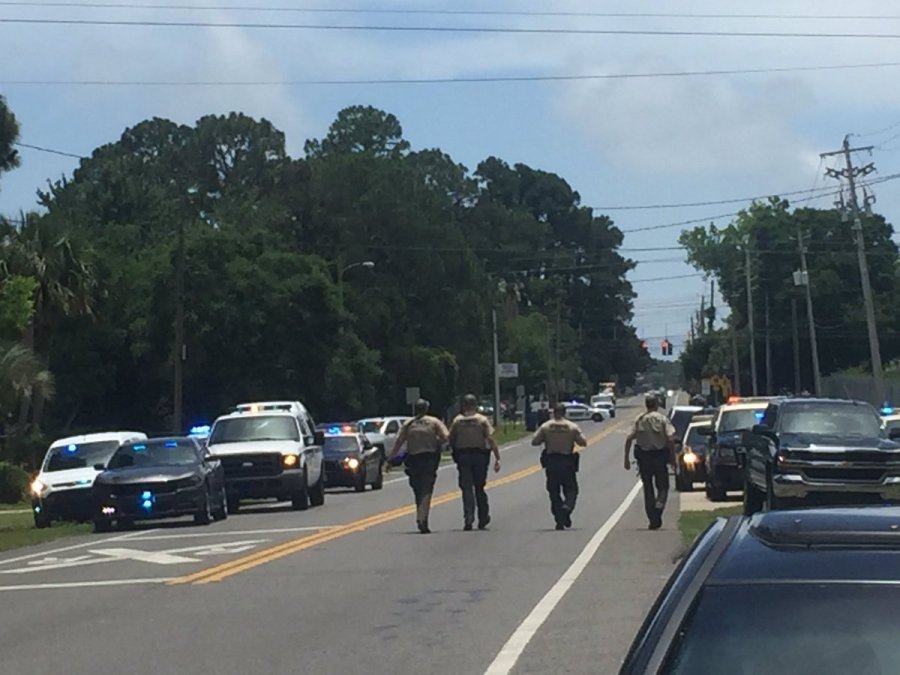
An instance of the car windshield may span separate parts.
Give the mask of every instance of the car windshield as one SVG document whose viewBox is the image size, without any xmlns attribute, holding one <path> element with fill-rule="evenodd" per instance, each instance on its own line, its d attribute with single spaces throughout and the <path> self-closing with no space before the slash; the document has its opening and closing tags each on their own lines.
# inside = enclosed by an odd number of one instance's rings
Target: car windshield
<svg viewBox="0 0 900 675">
<path fill-rule="evenodd" d="M 88 467 L 92 467 L 96 464 L 105 464 L 120 445 L 119 440 L 100 441 L 77 444 L 70 444 L 54 448 L 49 453 L 43 470 L 50 472 Z"/>
<path fill-rule="evenodd" d="M 345 454 L 359 451 L 359 445 L 355 436 L 327 436 L 323 446 L 323 452 L 325 455 L 334 454 Z"/>
<path fill-rule="evenodd" d="M 695 451 L 702 451 L 706 449 L 707 445 L 707 437 L 700 433 L 702 427 L 693 427 L 688 430 L 684 443 L 685 445 L 690 447 Z"/>
<path fill-rule="evenodd" d="M 297 425 L 293 417 L 284 415 L 277 416 L 254 416 L 229 418 L 220 420 L 215 424 L 210 437 L 209 444 L 262 441 L 299 441 L 299 433 Z"/>
<path fill-rule="evenodd" d="M 359 430 L 363 433 L 380 433 L 380 430 L 383 424 L 383 421 L 377 420 L 371 420 L 367 421 L 359 422 Z"/>
<path fill-rule="evenodd" d="M 722 412 L 720 421 L 718 427 L 718 432 L 724 432 L 750 430 L 756 425 L 760 423 L 765 406 L 760 406 L 760 408 L 733 410 L 727 410 Z"/>
<path fill-rule="evenodd" d="M 199 457 L 193 442 L 185 439 L 160 440 L 146 441 L 121 446 L 114 454 L 107 465 L 107 469 L 119 469 L 133 467 L 149 467 L 165 465 L 191 465 L 199 462 Z"/>
<path fill-rule="evenodd" d="M 892 587 L 853 585 L 806 584 L 802 585 L 755 585 L 706 587 L 696 608 L 681 632 L 681 637 L 663 671 L 668 675 L 689 675 L 785 673 L 816 675 L 883 675 L 900 672 L 900 643 L 896 638 L 896 608 L 900 600 L 900 589 Z"/>
<path fill-rule="evenodd" d="M 810 403 L 812 404 L 795 404 L 784 406 L 781 419 L 781 432 L 810 435 L 842 435 L 872 437 L 881 436 L 881 423 L 874 410 L 860 405 Z"/>
</svg>

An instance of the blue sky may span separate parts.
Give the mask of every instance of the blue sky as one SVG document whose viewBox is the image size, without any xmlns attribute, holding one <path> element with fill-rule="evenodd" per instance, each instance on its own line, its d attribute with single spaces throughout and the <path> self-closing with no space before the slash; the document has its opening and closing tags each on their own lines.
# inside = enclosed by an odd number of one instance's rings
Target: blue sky
<svg viewBox="0 0 900 675">
<path fill-rule="evenodd" d="M 369 103 L 398 115 L 414 148 L 439 147 L 471 169 L 489 155 L 558 173 L 580 192 L 584 204 L 606 206 L 708 201 L 807 189 L 815 184 L 820 152 L 837 148 L 847 132 L 861 135 L 854 143 L 879 146 L 874 154 L 881 176 L 900 171 L 900 117 L 899 66 L 850 70 L 543 83 L 225 87 L 105 87 L 1 84 L 0 89 L 22 124 L 22 142 L 82 154 L 118 138 L 125 128 L 153 115 L 189 124 L 204 114 L 237 111 L 270 119 L 286 133 L 289 152 L 301 156 L 304 139 L 322 136 L 339 108 Z M 4 45 L 0 84 L 14 80 L 250 80 L 429 78 L 658 72 L 862 64 L 900 61 L 900 40 L 436 33 L 402 33 L 159 27 L 63 26 L 0 23 L 0 40 Z M 900 32 L 900 20 L 633 18 L 381 15 L 0 6 L 0 18 L 86 18 L 299 23 L 823 32 Z M 678 251 L 646 252 L 633 249 L 674 246 L 681 228 L 628 232 L 635 229 L 737 211 L 740 205 L 607 212 L 626 233 L 624 253 L 640 262 L 632 280 L 684 275 L 692 272 Z M 655 346 L 667 334 L 678 345 L 688 330 L 690 310 L 709 285 L 700 277 L 637 284 L 635 326 Z M 704 13 L 900 15 L 887 0 L 855 2 L 767 0 L 729 3 L 673 0 L 664 4 L 664 12 Z M 3 177 L 0 187 L 0 214 L 33 207 L 35 190 L 75 169 L 78 160 L 22 149 L 23 167 Z M 319 7 L 544 10 L 551 6 L 535 2 L 396 2 L 389 0 L 348 0 L 347 4 L 316 3 Z M 659 2 L 554 2 L 554 11 L 661 12 Z M 894 222 L 900 199 L 891 182 L 878 189 L 878 209 Z M 274 7 L 276 0 L 242 0 L 241 6 Z"/>
</svg>

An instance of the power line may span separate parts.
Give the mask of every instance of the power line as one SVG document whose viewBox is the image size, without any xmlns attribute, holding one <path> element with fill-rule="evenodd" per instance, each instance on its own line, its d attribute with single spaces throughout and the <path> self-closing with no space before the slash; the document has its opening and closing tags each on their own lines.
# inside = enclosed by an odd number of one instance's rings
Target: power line
<svg viewBox="0 0 900 675">
<path fill-rule="evenodd" d="M 563 11 L 495 10 L 409 9 L 366 8 L 287 7 L 281 6 L 209 5 L 78 2 L 38 2 L 18 0 L 0 2 L 0 6 L 69 8 L 150 9 L 189 11 L 241 11 L 322 14 L 416 15 L 441 16 L 492 16 L 515 17 L 570 18 L 665 18 L 688 19 L 767 20 L 900 20 L 900 15 L 805 14 L 747 13 L 736 14 L 720 13 L 657 12 L 609 12 Z"/>
<path fill-rule="evenodd" d="M 730 69 L 716 69 L 689 71 L 663 71 L 659 72 L 553 75 L 493 76 L 471 77 L 423 78 L 327 79 L 267 80 L 107 80 L 93 79 L 67 80 L 49 79 L 43 80 L 29 79 L 1 80 L 0 84 L 7 86 L 87 86 L 110 87 L 130 86 L 147 87 L 264 87 L 287 86 L 360 86 L 507 83 L 587 81 L 676 78 L 825 71 L 884 68 L 900 67 L 900 61 L 856 64 Z"/>
<path fill-rule="evenodd" d="M 407 26 L 391 25 L 268 23 L 260 22 L 221 22 L 199 21 L 69 19 L 31 18 L 0 18 L 0 23 L 19 25 L 45 25 L 195 28 L 223 28 L 361 32 L 487 34 L 617 36 L 777 38 L 800 39 L 805 38 L 824 39 L 866 39 L 889 40 L 900 39 L 900 33 L 886 33 L 759 31 L 628 29 L 554 28 L 438 26 Z"/>
<path fill-rule="evenodd" d="M 679 208 L 720 205 L 756 201 L 766 199 L 770 197 L 784 197 L 802 194 L 809 194 L 815 191 L 827 191 L 834 192 L 833 187 L 827 187 L 799 190 L 746 197 L 721 200 L 697 202 L 689 202 L 662 204 L 622 205 L 613 206 L 605 205 L 590 207 L 596 210 L 610 211 L 617 210 L 645 210 Z"/>
<path fill-rule="evenodd" d="M 15 145 L 24 148 L 46 153 L 81 159 L 85 158 L 83 156 L 68 152 L 19 142 L 13 144 Z"/>
</svg>

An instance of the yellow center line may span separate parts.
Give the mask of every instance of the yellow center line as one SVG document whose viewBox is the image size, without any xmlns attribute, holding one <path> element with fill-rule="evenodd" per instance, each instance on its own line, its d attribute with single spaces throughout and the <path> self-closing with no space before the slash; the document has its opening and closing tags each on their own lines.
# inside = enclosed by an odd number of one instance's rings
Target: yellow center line
<svg viewBox="0 0 900 675">
<path fill-rule="evenodd" d="M 311 548 L 415 513 L 415 505 L 406 505 L 342 525 L 326 528 L 319 532 L 294 539 L 170 581 L 166 585 L 196 584 L 200 585 L 221 581 L 229 577 L 256 567 Z M 484 489 L 491 489 L 512 483 L 541 472 L 541 465 L 534 465 L 509 475 L 488 482 Z M 458 500 L 460 495 L 458 489 L 436 496 L 432 501 L 432 507 Z M 588 445 L 594 444 L 625 424 L 624 420 L 604 430 L 588 439 Z"/>
</svg>

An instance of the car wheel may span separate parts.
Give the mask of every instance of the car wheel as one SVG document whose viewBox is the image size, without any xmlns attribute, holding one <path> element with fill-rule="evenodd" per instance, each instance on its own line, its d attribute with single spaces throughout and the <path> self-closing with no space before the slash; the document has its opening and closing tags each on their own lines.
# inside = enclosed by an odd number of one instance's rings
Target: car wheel
<svg viewBox="0 0 900 675">
<path fill-rule="evenodd" d="M 310 494 L 310 502 L 312 506 L 317 507 L 322 506 L 325 501 L 325 483 L 324 472 L 320 472 L 320 478 Z"/>
<path fill-rule="evenodd" d="M 743 502 L 743 512 L 745 516 L 751 516 L 763 510 L 765 503 L 765 497 L 745 475 Z"/>
<path fill-rule="evenodd" d="M 51 526 L 51 520 L 43 513 L 34 513 L 34 524 L 37 529 L 42 529 L 47 528 Z"/>
<path fill-rule="evenodd" d="M 238 513 L 240 506 L 240 499 L 237 497 L 227 497 L 227 505 L 228 513 L 232 515 Z"/>
<path fill-rule="evenodd" d="M 383 464 L 379 463 L 377 476 L 375 481 L 373 482 L 372 487 L 373 490 L 381 490 L 383 487 L 384 479 Z"/>
<path fill-rule="evenodd" d="M 355 484 L 354 489 L 357 493 L 365 491 L 366 483 L 366 472 L 365 465 L 363 465 L 362 470 L 358 476 Z"/>
<path fill-rule="evenodd" d="M 679 492 L 690 492 L 693 488 L 693 482 L 685 477 L 683 471 L 680 466 L 677 466 L 675 472 L 675 478 L 676 490 Z"/>
<path fill-rule="evenodd" d="M 194 523 L 200 525 L 208 525 L 213 519 L 211 507 L 211 501 L 209 493 L 207 488 L 200 508 L 194 515 Z"/>
<path fill-rule="evenodd" d="M 304 511 L 308 509 L 309 505 L 309 499 L 307 477 L 305 469 L 301 481 L 301 486 L 297 492 L 291 496 L 292 510 Z"/>
<path fill-rule="evenodd" d="M 786 500 L 775 495 L 773 486 L 771 473 L 767 473 L 767 486 L 765 496 L 765 509 L 768 511 L 773 511 L 783 509 L 787 507 L 787 502 Z"/>
<path fill-rule="evenodd" d="M 726 500 L 726 491 L 712 482 L 706 482 L 706 495 L 710 502 L 721 502 Z"/>
<path fill-rule="evenodd" d="M 219 521 L 227 519 L 229 510 L 228 507 L 228 501 L 224 487 L 220 493 L 218 501 L 218 508 L 213 513 L 213 520 Z"/>
<path fill-rule="evenodd" d="M 130 530 L 134 529 L 135 523 L 133 519 L 129 518 L 121 518 L 117 520 L 116 524 L 119 529 Z"/>
<path fill-rule="evenodd" d="M 94 530 L 95 533 L 107 533 L 113 530 L 113 524 L 111 520 L 107 518 L 97 518 L 93 520 Z"/>
</svg>

